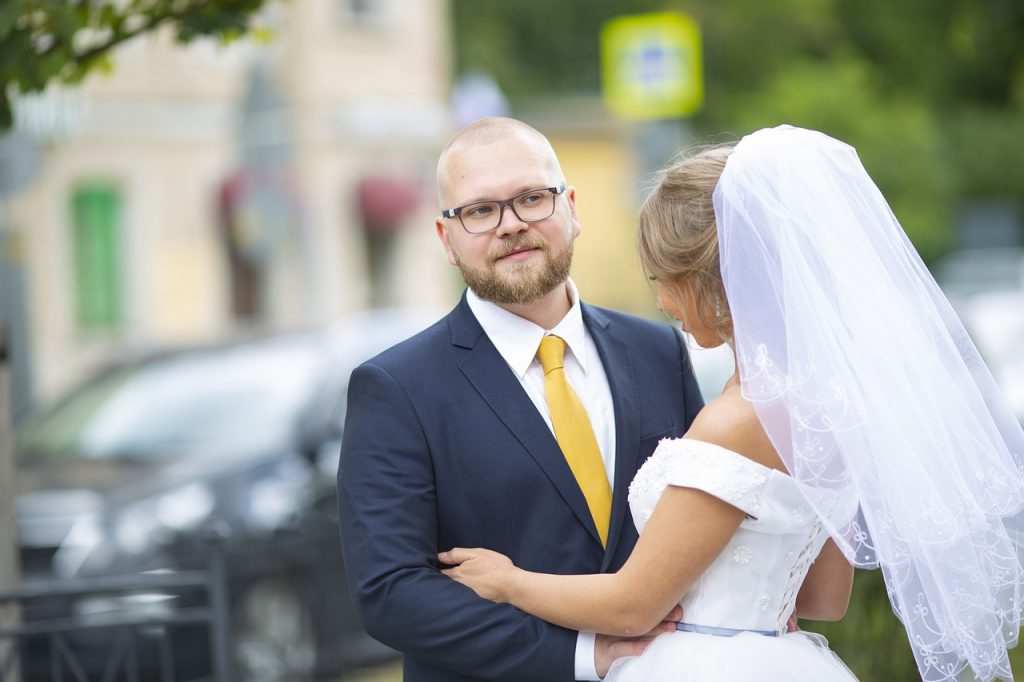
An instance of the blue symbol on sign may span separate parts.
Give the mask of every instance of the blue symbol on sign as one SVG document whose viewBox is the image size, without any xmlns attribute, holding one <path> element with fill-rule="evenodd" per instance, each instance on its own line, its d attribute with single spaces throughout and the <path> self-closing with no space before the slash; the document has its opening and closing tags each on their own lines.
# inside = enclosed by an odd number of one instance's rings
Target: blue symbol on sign
<svg viewBox="0 0 1024 682">
<path fill-rule="evenodd" d="M 636 81 L 648 85 L 654 85 L 665 82 L 667 75 L 667 52 L 663 45 L 648 45 L 643 48 L 639 56 L 639 67 Z"/>
</svg>

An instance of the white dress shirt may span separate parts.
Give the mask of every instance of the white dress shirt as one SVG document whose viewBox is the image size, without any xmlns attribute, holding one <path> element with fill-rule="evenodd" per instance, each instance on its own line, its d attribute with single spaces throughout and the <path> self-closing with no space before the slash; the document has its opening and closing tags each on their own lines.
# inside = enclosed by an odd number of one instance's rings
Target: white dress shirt
<svg viewBox="0 0 1024 682">
<path fill-rule="evenodd" d="M 544 373 L 536 354 L 542 338 L 550 333 L 565 340 L 567 348 L 564 360 L 564 367 L 567 379 L 586 410 L 599 446 L 610 485 L 614 488 L 615 454 L 615 429 L 614 408 L 606 374 L 596 347 L 583 321 L 578 293 L 574 283 L 568 279 L 568 287 L 572 302 L 570 310 L 553 329 L 547 330 L 492 303 L 481 299 L 470 289 L 467 293 L 467 302 L 472 312 L 499 353 L 504 358 L 553 433 L 553 429 L 545 395 Z M 577 680 L 599 680 L 594 662 L 595 634 L 581 631 L 577 639 L 575 659 L 575 675 Z"/>
</svg>

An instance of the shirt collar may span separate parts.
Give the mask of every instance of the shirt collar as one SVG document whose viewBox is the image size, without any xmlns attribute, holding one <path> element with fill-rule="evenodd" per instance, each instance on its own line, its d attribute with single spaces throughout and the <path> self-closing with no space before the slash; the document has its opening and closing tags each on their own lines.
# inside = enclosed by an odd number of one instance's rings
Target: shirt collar
<svg viewBox="0 0 1024 682">
<path fill-rule="evenodd" d="M 467 303 L 479 323 L 498 351 L 521 381 L 533 361 L 542 338 L 548 332 L 562 338 L 583 369 L 584 373 L 589 373 L 592 358 L 586 340 L 586 332 L 577 288 L 572 280 L 568 278 L 567 282 L 572 305 L 569 311 L 553 329 L 547 330 L 493 303 L 479 298 L 470 288 L 467 292 Z"/>
</svg>

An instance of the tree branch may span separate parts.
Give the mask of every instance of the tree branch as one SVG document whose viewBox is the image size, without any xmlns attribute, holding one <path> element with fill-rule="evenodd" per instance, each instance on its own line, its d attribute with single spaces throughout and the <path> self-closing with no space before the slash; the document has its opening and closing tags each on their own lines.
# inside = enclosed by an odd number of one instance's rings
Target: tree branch
<svg viewBox="0 0 1024 682">
<path fill-rule="evenodd" d="M 114 33 L 109 40 L 104 43 L 89 48 L 79 53 L 72 53 L 68 61 L 78 64 L 86 62 L 126 41 L 139 35 L 147 32 L 168 21 L 175 21 L 180 20 L 196 9 L 210 4 L 212 0 L 201 0 L 178 10 L 169 10 L 163 13 L 152 16 L 147 21 L 130 31 Z M 54 44 L 39 55 L 43 57 L 53 52 L 62 42 L 56 39 Z M 90 0 L 82 0 L 87 3 Z"/>
</svg>

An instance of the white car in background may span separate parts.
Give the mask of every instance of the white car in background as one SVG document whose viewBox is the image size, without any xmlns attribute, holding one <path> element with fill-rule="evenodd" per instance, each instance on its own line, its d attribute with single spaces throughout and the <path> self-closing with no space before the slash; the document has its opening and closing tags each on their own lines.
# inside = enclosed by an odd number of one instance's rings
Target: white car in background
<svg viewBox="0 0 1024 682">
<path fill-rule="evenodd" d="M 1024 425 L 1024 289 L 1009 289 L 984 292 L 960 299 L 956 303 L 956 309 L 968 331 L 1019 421 Z"/>
<path fill-rule="evenodd" d="M 1009 289 L 982 292 L 950 299 L 998 385 L 1006 397 L 1018 420 L 1024 425 L 1024 289 Z M 701 349 L 689 335 L 684 335 L 702 396 L 706 403 L 720 394 L 725 383 L 734 372 L 735 362 L 731 347 L 724 345 L 710 349 Z"/>
<path fill-rule="evenodd" d="M 720 395 L 725 384 L 735 371 L 735 358 L 731 347 L 725 344 L 711 349 L 701 348 L 689 334 L 684 334 L 691 361 L 701 394 L 705 403 Z"/>
</svg>

